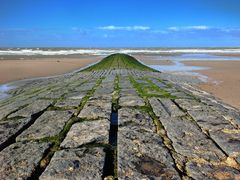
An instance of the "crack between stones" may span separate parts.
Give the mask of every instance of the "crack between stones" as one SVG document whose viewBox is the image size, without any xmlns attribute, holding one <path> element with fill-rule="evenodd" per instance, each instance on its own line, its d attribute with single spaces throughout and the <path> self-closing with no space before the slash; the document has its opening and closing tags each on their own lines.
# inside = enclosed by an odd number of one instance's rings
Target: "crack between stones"
<svg viewBox="0 0 240 180">
<path fill-rule="evenodd" d="M 23 105 L 12 111 L 6 115 L 6 116 L 1 119 L 0 118 L 0 122 L 13 119 L 14 118 L 8 118 L 8 116 L 20 110 L 29 105 L 30 104 L 26 104 L 24 105 Z"/>
<path fill-rule="evenodd" d="M 177 153 L 172 144 L 172 140 L 168 137 L 167 132 L 165 128 L 161 122 L 157 117 L 151 108 L 151 113 L 149 113 L 150 117 L 153 119 L 154 123 L 157 128 L 157 133 L 161 138 L 162 139 L 165 146 L 165 147 L 172 158 L 174 163 L 174 167 L 175 169 L 181 177 L 183 180 L 184 178 L 185 177 L 190 177 L 187 174 L 185 166 L 182 166 L 176 162 L 176 159 L 174 157 L 182 154 Z M 151 107 L 147 98 L 145 102 L 146 103 L 147 103 L 149 107 Z M 183 163 L 184 165 L 186 164 L 184 163 Z M 180 169 L 179 167 L 180 165 Z"/>
<path fill-rule="evenodd" d="M 78 112 L 72 115 L 72 116 L 65 125 L 61 132 L 57 135 L 53 137 L 48 138 L 44 138 L 41 140 L 39 141 L 48 142 L 52 142 L 52 144 L 50 148 L 46 150 L 46 151 L 42 158 L 39 162 L 38 165 L 35 170 L 28 179 L 33 180 L 39 179 L 39 178 L 45 170 L 49 164 L 55 152 L 61 150 L 60 145 L 65 138 L 67 134 L 72 126 L 74 124 L 79 121 L 79 118 L 77 118 L 78 115 L 82 109 L 89 99 L 94 93 L 99 85 L 101 84 L 102 80 L 102 78 L 101 78 L 97 80 L 95 85 L 92 89 L 88 91 L 87 95 L 81 100 L 78 110 Z"/>
<path fill-rule="evenodd" d="M 171 139 L 167 136 L 167 132 L 166 130 L 159 119 L 157 117 L 153 111 L 153 110 L 148 100 L 148 98 L 143 96 L 140 92 L 135 85 L 135 83 L 137 83 L 133 77 L 128 77 L 134 81 L 135 82 L 130 81 L 134 87 L 137 91 L 140 97 L 142 97 L 145 102 L 146 107 L 148 107 L 148 111 L 147 112 L 152 119 L 154 124 L 155 124 L 157 130 L 156 134 L 157 133 L 163 141 L 163 143 L 166 149 L 172 158 L 173 160 L 174 166 L 173 166 L 178 173 L 181 178 L 184 179 L 186 178 L 184 177 L 191 178 L 187 175 L 186 168 L 181 166 L 182 165 L 177 164 L 176 160 L 174 157 L 174 155 L 178 155 L 178 154 L 175 150 L 172 145 L 172 143 Z M 180 166 L 181 168 L 178 167 Z"/>
<path fill-rule="evenodd" d="M 112 111 L 110 120 L 111 120 L 110 124 L 109 137 L 109 147 L 106 147 L 105 150 L 105 160 L 103 170 L 103 174 L 102 178 L 104 179 L 108 178 L 112 178 L 112 179 L 117 177 L 117 171 L 116 173 L 117 167 L 117 142 L 118 124 L 118 112 L 116 111 Z"/>
<path fill-rule="evenodd" d="M 106 154 L 105 155 L 105 160 L 104 164 L 103 171 L 102 179 L 117 179 L 117 157 L 118 131 L 118 112 L 119 104 L 118 106 L 119 96 L 119 78 L 117 75 L 114 82 L 114 91 L 112 99 L 112 107 L 110 119 L 109 141 L 108 144 L 109 146 L 104 149 Z"/>
<path fill-rule="evenodd" d="M 206 137 L 206 138 L 211 140 L 216 147 L 227 157 L 229 157 L 229 156 L 217 143 L 213 138 L 212 140 L 212 137 L 208 134 L 210 133 L 205 132 L 200 126 L 188 112 L 189 111 L 186 111 L 181 107 L 173 100 L 174 103 L 181 111 L 186 112 L 187 117 L 191 119 L 192 121 L 199 129 Z"/>
<path fill-rule="evenodd" d="M 0 151 L 1 151 L 12 144 L 16 143 L 16 137 L 21 134 L 21 133 L 27 129 L 42 115 L 51 105 L 47 107 L 43 110 L 39 112 L 34 114 L 31 116 L 31 120 L 25 125 L 16 133 L 6 140 L 0 147 Z"/>
</svg>

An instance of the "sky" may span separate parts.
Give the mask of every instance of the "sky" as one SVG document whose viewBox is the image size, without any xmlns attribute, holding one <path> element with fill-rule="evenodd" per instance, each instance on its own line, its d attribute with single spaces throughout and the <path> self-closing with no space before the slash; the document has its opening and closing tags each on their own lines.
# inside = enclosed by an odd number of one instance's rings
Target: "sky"
<svg viewBox="0 0 240 180">
<path fill-rule="evenodd" d="M 240 47 L 240 0 L 86 0 L 1 0 L 0 5 L 0 47 L 84 47 L 88 48 L 101 47 L 194 47 Z"/>
</svg>

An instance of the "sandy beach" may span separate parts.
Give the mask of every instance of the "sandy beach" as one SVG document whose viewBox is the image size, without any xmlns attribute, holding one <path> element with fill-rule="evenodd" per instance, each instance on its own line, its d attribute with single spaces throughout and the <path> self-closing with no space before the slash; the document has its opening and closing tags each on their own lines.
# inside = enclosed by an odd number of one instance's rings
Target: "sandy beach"
<svg viewBox="0 0 240 180">
<path fill-rule="evenodd" d="M 0 60 L 0 84 L 6 83 L 18 80 L 33 78 L 38 77 L 42 77 L 62 74 L 76 70 L 80 68 L 96 62 L 102 58 L 100 57 L 86 57 L 82 58 L 76 59 L 64 58 L 45 58 L 30 60 Z"/>
<path fill-rule="evenodd" d="M 209 82 L 199 85 L 199 87 L 203 90 L 208 92 L 221 99 L 225 102 L 235 107 L 240 109 L 240 93 L 239 95 L 240 89 L 240 61 L 187 61 L 183 64 L 194 66 L 201 66 L 210 67 L 210 69 L 206 70 L 200 70 L 194 71 L 200 73 L 209 77 Z"/>
</svg>

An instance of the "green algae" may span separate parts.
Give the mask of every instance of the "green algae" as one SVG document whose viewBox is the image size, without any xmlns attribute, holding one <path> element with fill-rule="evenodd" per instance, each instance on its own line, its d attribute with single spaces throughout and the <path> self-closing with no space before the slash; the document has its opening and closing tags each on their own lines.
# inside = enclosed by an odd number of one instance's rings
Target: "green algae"
<svg viewBox="0 0 240 180">
<path fill-rule="evenodd" d="M 153 69 L 144 65 L 138 61 L 138 60 L 131 56 L 124 54 L 113 54 L 101 60 L 100 62 L 85 69 L 82 71 L 95 71 L 99 70 L 118 69 L 128 69 L 146 71 L 152 72 L 157 71 Z"/>
<path fill-rule="evenodd" d="M 147 85 L 138 83 L 132 76 L 129 76 L 129 79 L 131 83 L 132 83 L 134 87 L 137 91 L 143 98 L 152 97 L 158 97 L 165 98 L 176 99 L 176 97 L 171 95 L 170 93 L 165 90 L 164 90 L 160 88 L 156 85 L 150 80 L 147 78 L 143 78 L 139 80 L 143 80 L 147 82 Z"/>
</svg>

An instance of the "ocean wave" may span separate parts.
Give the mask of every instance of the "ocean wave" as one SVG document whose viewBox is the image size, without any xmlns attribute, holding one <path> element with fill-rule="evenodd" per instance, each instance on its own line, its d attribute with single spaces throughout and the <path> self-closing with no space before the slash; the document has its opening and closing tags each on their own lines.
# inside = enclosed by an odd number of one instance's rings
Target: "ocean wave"
<svg viewBox="0 0 240 180">
<path fill-rule="evenodd" d="M 202 54 L 200 53 L 207 54 L 240 54 L 240 50 L 239 48 L 231 49 L 42 49 L 36 48 L 38 49 L 0 49 L 0 55 L 22 55 L 26 56 L 41 55 L 51 56 L 58 55 L 78 55 L 76 54 L 83 55 L 107 55 L 115 53 L 138 54 L 175 54 L 173 53 L 180 54 L 190 53 L 195 54 L 195 53 Z"/>
</svg>

